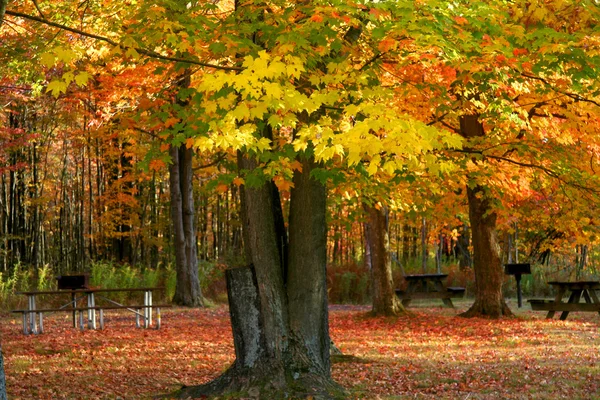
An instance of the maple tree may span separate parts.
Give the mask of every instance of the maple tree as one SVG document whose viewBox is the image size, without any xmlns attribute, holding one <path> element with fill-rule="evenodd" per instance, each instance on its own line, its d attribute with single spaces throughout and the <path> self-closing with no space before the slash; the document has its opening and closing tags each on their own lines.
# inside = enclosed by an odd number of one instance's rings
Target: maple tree
<svg viewBox="0 0 600 400">
<path fill-rule="evenodd" d="M 588 193 L 594 192 L 596 177 L 583 163 L 578 163 L 565 143 L 576 133 L 582 143 L 596 143 L 596 137 L 588 134 L 590 118 L 597 104 L 597 85 L 594 77 L 597 70 L 597 58 L 592 49 L 596 44 L 592 32 L 598 8 L 591 2 L 579 5 L 538 2 L 524 11 L 520 4 L 498 2 L 468 2 L 456 4 L 442 1 L 423 3 L 416 7 L 419 23 L 397 31 L 389 40 L 402 44 L 410 38 L 407 49 L 417 49 L 413 55 L 399 59 L 387 69 L 406 81 L 408 93 L 419 91 L 423 102 L 420 110 L 430 115 L 430 123 L 444 126 L 465 138 L 462 161 L 456 157 L 457 163 L 463 165 L 464 175 L 453 174 L 466 186 L 474 250 L 474 265 L 477 285 L 475 304 L 465 315 L 511 315 L 502 298 L 503 275 L 497 241 L 497 214 L 503 206 L 502 199 L 507 191 L 503 174 L 508 172 L 511 179 L 519 174 L 515 168 L 535 170 L 562 183 Z M 583 22 L 567 29 L 561 20 L 549 15 L 579 16 L 585 10 L 590 12 Z M 592 153 L 595 144 L 587 147 Z"/>
<path fill-rule="evenodd" d="M 251 309 L 232 318 L 237 361 L 222 377 L 204 387 L 184 389 L 179 395 L 244 390 L 338 395 L 341 391 L 331 378 L 325 268 L 327 261 L 326 212 L 327 183 L 344 179 L 396 191 L 391 197 L 354 188 L 364 197 L 371 224 L 369 238 L 371 255 L 381 284 L 372 307 L 398 312 L 391 279 L 384 209 L 409 190 L 424 194 L 418 217 L 436 212 L 435 200 L 467 199 L 471 221 L 477 284 L 475 305 L 466 314 L 509 315 L 501 290 L 503 279 L 496 239 L 498 220 L 510 221 L 508 206 L 527 202 L 526 194 L 509 189 L 514 180 L 542 191 L 567 186 L 574 190 L 594 187 L 597 177 L 580 155 L 596 155 L 596 60 L 593 52 L 598 44 L 590 33 L 597 16 L 593 12 L 569 30 L 549 14 L 571 15 L 570 5 L 538 3 L 524 15 L 518 5 L 501 2 L 341 2 L 165 2 L 118 3 L 71 12 L 69 2 L 25 3 L 8 12 L 20 30 L 27 20 L 50 28 L 42 34 L 51 42 L 39 56 L 42 66 L 24 63 L 44 76 L 36 83 L 57 99 L 58 110 L 47 111 L 48 119 L 59 119 L 63 134 L 63 178 L 55 191 L 57 204 L 77 204 L 75 212 L 60 208 L 61 244 L 105 236 L 115 244 L 102 251 L 117 251 L 125 259 L 139 253 L 135 242 L 147 228 L 149 238 L 172 236 L 170 230 L 157 228 L 159 200 L 144 202 L 140 192 L 155 197 L 167 167 L 179 274 L 197 273 L 195 212 L 193 198 L 194 155 L 223 161 L 223 167 L 212 170 L 217 191 L 228 199 L 238 190 L 247 262 L 254 266 L 230 279 L 230 302 Z M 180 295 L 182 304 L 200 304 L 197 277 L 190 277 L 189 293 Z M 400 191 L 396 180 L 416 180 L 425 182 Z M 27 251 L 24 228 L 12 240 Z M 530 169 L 530 178 L 513 179 L 519 168 Z M 77 251 L 73 264 L 86 259 L 80 245 Z M 109 189 L 98 183 L 96 190 L 89 189 L 100 175 Z M 38 161 L 33 156 L 31 182 L 37 187 L 34 171 Z M 548 209 L 562 199 L 557 196 L 544 204 Z M 149 208 L 154 219 L 151 224 L 142 217 Z M 32 232 L 43 232 L 41 215 Z M 91 221 L 95 218 L 102 223 L 95 233 Z M 148 171 L 136 170 L 135 164 L 146 164 Z M 93 166 L 109 173 L 92 174 Z M 443 180 L 453 180 L 445 193 Z M 16 203 L 29 210 L 21 196 Z M 25 35 L 39 47 L 42 42 Z"/>
</svg>

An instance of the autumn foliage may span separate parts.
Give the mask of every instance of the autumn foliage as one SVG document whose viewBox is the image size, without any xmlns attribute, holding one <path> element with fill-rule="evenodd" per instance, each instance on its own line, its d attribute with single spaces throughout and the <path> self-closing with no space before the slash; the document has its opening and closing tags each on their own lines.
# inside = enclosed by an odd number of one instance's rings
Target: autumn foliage
<svg viewBox="0 0 600 400">
<path fill-rule="evenodd" d="M 348 389 L 348 398 L 367 399 L 404 397 L 435 398 L 504 398 L 509 399 L 592 398 L 600 393 L 597 377 L 600 360 L 596 350 L 600 342 L 595 315 L 575 314 L 566 321 L 546 320 L 538 313 L 520 312 L 520 318 L 499 320 L 457 318 L 453 310 L 434 307 L 416 308 L 411 315 L 397 318 L 367 318 L 365 306 L 334 306 L 331 311 L 331 337 L 345 355 L 334 357 L 332 376 Z M 36 336 L 23 336 L 20 330 L 20 322 L 7 315 L 2 316 L 1 330 L 10 398 L 33 399 L 57 399 L 144 398 L 172 391 L 181 385 L 190 385 L 212 379 L 229 366 L 234 357 L 227 309 L 218 308 L 205 310 L 169 310 L 164 313 L 163 327 L 159 330 L 135 329 L 132 315 L 108 314 L 105 331 L 78 331 L 70 327 L 70 320 L 62 315 L 47 319 L 47 333 Z"/>
</svg>

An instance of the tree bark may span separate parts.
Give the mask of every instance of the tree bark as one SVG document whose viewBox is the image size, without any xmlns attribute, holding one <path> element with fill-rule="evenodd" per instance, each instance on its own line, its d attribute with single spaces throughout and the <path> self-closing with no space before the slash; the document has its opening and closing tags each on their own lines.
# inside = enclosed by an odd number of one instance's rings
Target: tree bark
<svg viewBox="0 0 600 400">
<path fill-rule="evenodd" d="M 0 27 L 3 25 L 5 13 L 8 2 L 8 0 L 0 0 Z"/>
<path fill-rule="evenodd" d="M 302 172 L 295 172 L 293 181 L 294 186 L 291 192 L 290 215 L 289 273 L 287 282 L 292 351 L 290 360 L 295 373 L 303 371 L 330 379 L 330 343 L 328 327 L 328 315 L 326 277 L 327 249 L 326 199 L 327 195 L 325 185 L 310 176 L 312 170 L 316 167 L 312 159 L 303 159 L 302 164 Z"/>
<path fill-rule="evenodd" d="M 473 244 L 473 263 L 476 287 L 474 304 L 465 312 L 460 315 L 466 317 L 483 316 L 495 318 L 514 315 L 506 304 L 502 292 L 503 276 L 500 254 L 500 249 L 497 238 L 496 225 L 497 216 L 491 204 L 491 200 L 484 187 L 473 182 L 471 177 L 467 190 L 469 213 Z M 462 136 L 469 138 L 485 135 L 482 123 L 478 119 L 478 115 L 468 115 L 461 117 L 460 123 Z"/>
<path fill-rule="evenodd" d="M 378 209 L 371 205 L 363 204 L 368 219 L 366 233 L 367 245 L 370 249 L 370 253 L 373 289 L 372 310 L 372 315 L 384 315 L 388 316 L 397 315 L 405 311 L 401 303 L 395 293 L 392 275 L 392 267 L 390 253 L 388 211 L 384 208 Z"/>
<path fill-rule="evenodd" d="M 241 187 L 242 213 L 246 254 L 254 267 L 228 271 L 228 290 L 236 360 L 225 373 L 213 381 L 201 386 L 184 388 L 174 395 L 179 398 L 232 394 L 257 398 L 343 398 L 344 392 L 331 378 L 330 370 L 326 275 L 326 187 L 312 178 L 310 172 L 315 166 L 313 160 L 302 160 L 302 171 L 294 174 L 294 187 L 291 193 L 289 225 L 289 257 L 285 249 L 286 237 L 282 235 L 279 218 L 281 208 L 277 187 L 268 181 L 260 187 Z M 238 162 L 240 170 L 251 171 L 259 166 L 255 161 L 239 155 Z M 286 257 L 290 263 L 286 273 L 284 266 Z"/>
<path fill-rule="evenodd" d="M 176 274 L 176 287 L 173 302 L 177 304 L 192 307 L 203 306 L 203 299 L 199 282 L 198 270 L 194 204 L 192 178 L 193 174 L 192 167 L 193 150 L 183 145 L 178 147 L 172 146 L 170 152 L 172 163 L 169 167 L 169 172 L 171 200 L 171 215 L 173 224 L 175 252 Z"/>
</svg>

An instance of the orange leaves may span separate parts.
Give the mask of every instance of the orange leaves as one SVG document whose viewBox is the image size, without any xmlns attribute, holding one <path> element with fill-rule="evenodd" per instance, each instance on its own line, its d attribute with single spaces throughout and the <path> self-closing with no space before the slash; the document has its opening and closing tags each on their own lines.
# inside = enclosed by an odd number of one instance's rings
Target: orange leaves
<svg viewBox="0 0 600 400">
<path fill-rule="evenodd" d="M 163 160 L 155 159 L 149 162 L 149 169 L 152 171 L 159 171 L 166 167 L 166 165 Z"/>
<path fill-rule="evenodd" d="M 384 53 L 396 48 L 397 46 L 397 41 L 393 39 L 389 38 L 387 38 L 379 42 L 378 46 L 378 50 Z"/>
<path fill-rule="evenodd" d="M 226 192 L 229 190 L 229 186 L 227 184 L 221 183 L 217 185 L 216 189 L 217 193 L 221 193 L 221 194 Z"/>
<path fill-rule="evenodd" d="M 164 126 L 167 128 L 169 128 L 173 126 L 179 122 L 180 120 L 179 118 L 175 117 L 170 117 L 165 121 Z"/>
<path fill-rule="evenodd" d="M 330 330 L 332 339 L 345 355 L 332 360 L 332 377 L 349 391 L 349 398 L 464 398 L 468 397 L 515 398 L 524 390 L 538 394 L 540 398 L 555 398 L 557 394 L 570 398 L 589 398 L 589 394 L 599 392 L 598 381 L 591 375 L 600 363 L 600 356 L 596 350 L 600 337 L 596 328 L 598 316 L 585 313 L 567 321 L 550 321 L 530 311 L 520 311 L 522 318 L 496 321 L 458 318 L 455 310 L 419 307 L 409 316 L 393 318 L 370 318 L 365 315 L 369 306 L 335 305 L 330 308 Z M 221 373 L 235 360 L 227 307 L 220 306 L 208 309 L 172 309 L 163 312 L 163 327 L 159 330 L 135 329 L 132 314 L 106 312 L 106 330 L 81 332 L 72 328 L 70 318 L 57 315 L 45 319 L 46 333 L 36 336 L 23 336 L 20 331 L 20 322 L 12 316 L 4 316 L 0 324 L 9 398 L 31 399 L 50 398 L 108 398 L 148 398 L 175 391 L 182 385 L 195 385 L 207 382 Z"/>
<path fill-rule="evenodd" d="M 524 55 L 528 54 L 528 50 L 526 49 L 520 48 L 522 49 L 517 48 L 513 50 L 513 55 L 516 56 Z"/>
<path fill-rule="evenodd" d="M 454 16 L 454 20 L 457 24 L 461 25 L 464 25 L 468 23 L 468 20 L 465 18 L 461 16 L 456 16 L 455 18 Z"/>
<path fill-rule="evenodd" d="M 284 191 L 288 191 L 292 188 L 294 187 L 293 183 L 289 180 L 279 175 L 273 178 L 273 180 L 279 190 Z"/>
<path fill-rule="evenodd" d="M 319 14 L 315 14 L 309 19 L 313 22 L 315 22 L 319 23 L 323 21 L 323 16 Z"/>
</svg>

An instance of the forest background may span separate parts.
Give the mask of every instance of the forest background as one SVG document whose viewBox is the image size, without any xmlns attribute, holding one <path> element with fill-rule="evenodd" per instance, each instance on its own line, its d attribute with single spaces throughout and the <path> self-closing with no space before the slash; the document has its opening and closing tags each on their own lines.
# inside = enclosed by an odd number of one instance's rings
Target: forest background
<svg viewBox="0 0 600 400">
<path fill-rule="evenodd" d="M 167 285 L 174 304 L 202 306 L 210 289 L 214 298 L 222 297 L 224 272 L 231 278 L 228 288 L 230 308 L 249 307 L 251 312 L 230 313 L 237 361 L 219 378 L 190 394 L 248 390 L 247 381 L 260 390 L 287 396 L 290 392 L 341 397 L 342 390 L 331 377 L 327 302 L 372 301 L 374 313 L 397 314 L 403 310 L 394 293 L 404 273 L 448 272 L 450 284 L 465 285 L 475 302 L 463 315 L 497 317 L 513 314 L 504 299 L 511 289 L 500 265 L 517 261 L 534 263 L 534 274 L 525 280 L 526 294 L 546 291 L 545 280 L 597 278 L 597 220 L 593 217 L 598 203 L 599 9 L 596 1 L 561 1 L 288 2 L 282 1 L 40 2 L 32 0 L 12 4 L 2 1 L 1 128 L 0 174 L 2 293 L 8 306 L 13 292 L 25 286 L 41 289 L 53 285 L 53 275 L 88 271 L 94 285 Z M 392 261 L 397 266 L 395 285 L 392 280 Z M 252 268 L 231 270 L 250 263 Z"/>
<path fill-rule="evenodd" d="M 245 263 L 242 245 L 240 189 L 246 182 L 271 179 L 278 187 L 286 211 L 294 171 L 302 167 L 285 153 L 298 149 L 302 141 L 285 142 L 296 117 L 290 110 L 316 107 L 300 95 L 290 104 L 244 103 L 234 106 L 231 97 L 214 98 L 198 110 L 184 111 L 183 103 L 205 96 L 207 84 L 217 87 L 227 69 L 218 66 L 243 45 L 231 41 L 228 30 L 198 34 L 198 26 L 228 13 L 234 3 L 221 2 L 208 9 L 196 4 L 204 19 L 192 23 L 193 6 L 177 10 L 177 1 L 139 7 L 136 2 L 103 6 L 89 2 L 76 4 L 31 1 L 13 4 L 3 25 L 0 132 L 0 295 L 7 306 L 12 292 L 29 287 L 50 288 L 56 275 L 78 272 L 91 273 L 93 282 L 121 286 L 165 284 L 171 297 L 176 293 L 175 238 L 171 205 L 173 148 L 195 155 L 190 158 L 194 221 L 197 238 L 198 275 L 207 296 L 216 299 L 224 294 L 223 269 Z M 546 279 L 596 277 L 599 258 L 596 220 L 597 112 L 592 85 L 597 37 L 592 35 L 598 10 L 595 2 L 535 3 L 524 13 L 516 8 L 496 11 L 515 24 L 483 29 L 480 16 L 495 8 L 480 4 L 469 13 L 453 11 L 452 6 L 426 17 L 439 4 L 432 2 L 422 9 L 423 30 L 406 23 L 395 27 L 393 17 L 412 11 L 406 6 L 314 7 L 314 15 L 286 15 L 292 28 L 296 18 L 335 35 L 366 20 L 373 25 L 369 37 L 352 48 L 345 62 L 334 65 L 312 81 L 330 89 L 320 92 L 322 107 L 335 110 L 341 98 L 354 96 L 359 78 L 350 73 L 372 67 L 394 117 L 375 111 L 365 117 L 370 134 L 346 133 L 347 141 L 336 141 L 324 123 L 314 139 L 321 162 L 327 163 L 319 178 L 327 182 L 328 292 L 331 302 L 366 302 L 370 298 L 370 280 L 365 233 L 365 202 L 388 210 L 390 249 L 393 254 L 395 282 L 402 284 L 401 274 L 440 271 L 450 274 L 449 283 L 473 288 L 472 251 L 465 182 L 476 177 L 493 199 L 503 262 L 532 262 L 534 274 L 523 280 L 526 294 L 544 292 Z M 284 79 L 298 79 L 312 58 L 343 47 L 326 36 L 306 45 L 306 62 L 295 58 L 291 42 L 278 44 L 273 54 L 245 60 L 274 70 L 265 80 L 279 81 L 278 68 L 287 68 Z M 213 131 L 195 115 L 199 112 L 233 118 L 242 128 L 261 115 L 282 137 L 249 141 L 241 128 L 237 140 Z M 453 116 L 476 109 L 490 134 L 478 143 L 463 146 Z M 260 174 L 245 176 L 236 166 L 236 152 L 243 147 L 250 151 L 277 150 L 277 154 L 262 158 Z M 378 117 L 389 125 L 421 122 L 401 146 L 387 148 L 385 129 L 373 123 Z M 366 94 L 372 83 L 363 85 L 363 101 L 343 108 L 343 123 L 358 125 L 356 120 L 375 99 Z M 286 89 L 273 85 L 263 88 L 270 99 L 278 98 Z M 185 52 L 195 55 L 196 65 L 185 65 L 180 59 Z M 445 52 L 432 42 L 445 36 Z M 196 57 L 221 61 L 205 66 Z M 506 278 L 506 295 L 513 292 L 512 281 Z M 591 96 L 583 98 L 576 89 L 584 87 Z M 521 30 L 511 36 L 507 32 L 518 24 Z M 551 68 L 561 63 L 562 76 Z M 94 31 L 83 29 L 94 21 Z M 567 58 L 571 69 L 563 68 Z"/>
</svg>

